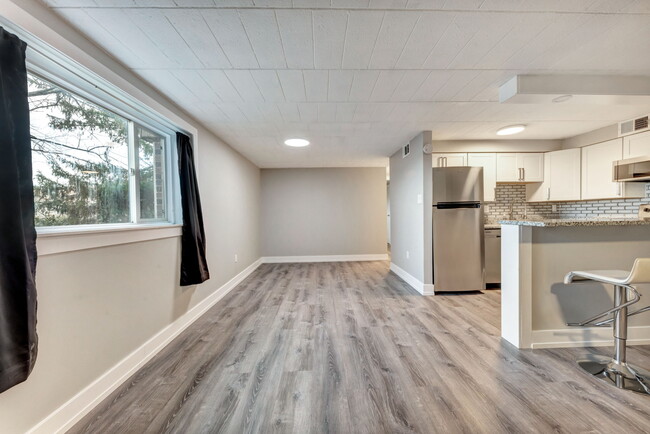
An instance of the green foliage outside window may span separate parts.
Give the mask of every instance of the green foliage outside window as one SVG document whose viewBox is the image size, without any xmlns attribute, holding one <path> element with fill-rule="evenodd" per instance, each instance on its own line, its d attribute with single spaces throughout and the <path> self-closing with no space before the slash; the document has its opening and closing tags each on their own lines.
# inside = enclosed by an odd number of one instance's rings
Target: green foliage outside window
<svg viewBox="0 0 650 434">
<path fill-rule="evenodd" d="M 28 81 L 36 218 L 36 226 L 82 225 L 87 224 L 122 223 L 133 221 L 130 211 L 129 177 L 133 162 L 129 163 L 128 124 L 127 120 L 33 75 L 29 75 Z M 135 145 L 137 149 L 141 217 L 152 219 L 161 219 L 165 217 L 163 160 L 164 156 L 164 137 L 136 125 Z"/>
</svg>

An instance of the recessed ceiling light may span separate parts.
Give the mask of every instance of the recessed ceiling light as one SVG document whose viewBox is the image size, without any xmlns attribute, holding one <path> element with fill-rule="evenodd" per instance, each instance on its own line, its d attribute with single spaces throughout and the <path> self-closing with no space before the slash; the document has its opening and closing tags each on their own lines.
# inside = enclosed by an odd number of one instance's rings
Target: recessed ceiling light
<svg viewBox="0 0 650 434">
<path fill-rule="evenodd" d="M 289 139 L 284 141 L 285 145 L 292 147 L 304 147 L 309 145 L 310 143 L 308 140 L 296 138 L 297 139 Z"/>
<path fill-rule="evenodd" d="M 497 135 L 503 136 L 506 135 L 511 135 L 516 134 L 521 132 L 525 129 L 525 125 L 510 125 L 512 126 L 507 126 L 502 128 L 497 131 Z"/>
<path fill-rule="evenodd" d="M 553 103 L 560 103 L 565 102 L 569 100 L 573 97 L 573 95 L 567 94 L 566 95 L 562 95 L 554 98 L 552 100 Z"/>
</svg>

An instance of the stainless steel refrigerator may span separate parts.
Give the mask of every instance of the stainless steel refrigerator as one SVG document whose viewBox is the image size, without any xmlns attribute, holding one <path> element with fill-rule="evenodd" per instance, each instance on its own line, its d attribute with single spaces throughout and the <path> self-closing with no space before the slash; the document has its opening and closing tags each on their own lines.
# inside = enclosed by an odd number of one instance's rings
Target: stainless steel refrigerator
<svg viewBox="0 0 650 434">
<path fill-rule="evenodd" d="M 483 167 L 442 167 L 433 169 L 433 274 L 434 292 L 476 291 L 485 289 L 484 225 L 483 192 Z"/>
</svg>

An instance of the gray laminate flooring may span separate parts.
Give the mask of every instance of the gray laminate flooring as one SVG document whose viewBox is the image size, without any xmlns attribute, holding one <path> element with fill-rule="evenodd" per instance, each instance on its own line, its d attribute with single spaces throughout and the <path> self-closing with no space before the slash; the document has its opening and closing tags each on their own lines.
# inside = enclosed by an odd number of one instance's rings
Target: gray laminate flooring
<svg viewBox="0 0 650 434">
<path fill-rule="evenodd" d="M 510 433 L 514 432 L 627 433 L 650 432 L 650 397 L 615 389 L 580 372 L 572 360 L 583 350 L 518 350 L 499 339 L 500 294 L 498 290 L 462 295 L 420 296 L 388 270 L 387 262 L 265 264 L 170 344 L 72 429 L 71 433 L 135 433 L 156 432 L 191 433 L 405 433 Z M 650 347 L 630 347 L 628 359 L 650 368 Z M 608 353 L 609 348 L 590 351 Z"/>
</svg>

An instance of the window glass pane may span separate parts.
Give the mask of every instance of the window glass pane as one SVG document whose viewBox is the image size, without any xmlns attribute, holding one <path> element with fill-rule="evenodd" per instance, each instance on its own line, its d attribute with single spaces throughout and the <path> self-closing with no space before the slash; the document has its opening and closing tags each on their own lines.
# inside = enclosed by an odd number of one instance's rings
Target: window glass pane
<svg viewBox="0 0 650 434">
<path fill-rule="evenodd" d="M 33 75 L 28 75 L 28 81 L 36 218 L 37 226 L 119 223 L 129 222 L 129 171 L 127 129 L 127 120 Z"/>
<path fill-rule="evenodd" d="M 165 202 L 164 155 L 165 137 L 141 126 L 135 126 L 135 132 L 138 155 L 139 181 L 140 219 L 165 219 Z"/>
</svg>

